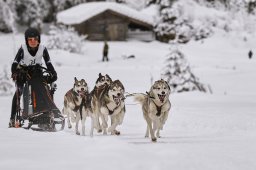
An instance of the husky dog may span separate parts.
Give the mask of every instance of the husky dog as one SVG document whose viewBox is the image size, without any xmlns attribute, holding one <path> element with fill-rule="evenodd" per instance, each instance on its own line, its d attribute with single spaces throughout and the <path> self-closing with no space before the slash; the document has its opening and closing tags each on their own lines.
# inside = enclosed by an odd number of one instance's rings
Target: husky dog
<svg viewBox="0 0 256 170">
<path fill-rule="evenodd" d="M 163 125 L 164 125 L 168 117 L 169 111 L 171 107 L 171 104 L 169 100 L 170 91 L 170 87 L 167 82 L 162 79 L 161 80 L 155 81 L 149 92 L 146 93 L 148 94 L 139 93 L 135 93 L 130 95 L 130 96 L 134 96 L 134 99 L 142 104 L 143 116 L 147 123 L 147 128 L 146 132 L 145 137 L 149 137 L 149 131 L 150 133 L 152 142 L 158 141 L 156 137 L 160 138 L 160 134 L 159 131 L 163 129 Z"/>
<path fill-rule="evenodd" d="M 103 120 L 103 122 L 107 122 L 107 116 L 110 116 L 111 120 L 111 125 L 108 129 L 108 132 L 111 132 L 112 135 L 120 135 L 120 131 L 117 131 L 116 128 L 117 126 L 122 124 L 125 112 L 124 93 L 125 90 L 123 84 L 118 80 L 114 80 L 110 85 L 107 91 L 104 95 L 104 96 L 100 102 L 101 102 L 100 112 L 105 120 Z M 106 128 L 107 127 L 103 126 L 103 131 L 105 135 L 106 133 Z"/>
<path fill-rule="evenodd" d="M 107 122 L 104 120 L 107 120 L 107 115 L 105 115 L 100 114 L 100 112 L 101 102 L 111 83 L 112 83 L 112 79 L 110 78 L 108 74 L 104 75 L 103 76 L 100 72 L 94 88 L 91 92 L 90 94 L 91 98 L 91 106 L 94 117 L 94 123 L 95 121 L 94 128 L 95 128 L 99 131 L 97 132 L 102 132 L 102 127 L 105 129 L 107 128 Z M 99 119 L 100 117 L 102 121 L 102 125 L 100 123 Z M 103 117 L 105 116 L 105 118 Z"/>
<path fill-rule="evenodd" d="M 71 89 L 65 94 L 64 99 L 64 103 L 63 114 L 67 115 L 68 128 L 72 128 L 72 127 L 70 120 L 71 117 L 72 122 L 76 122 L 76 134 L 79 135 L 80 135 L 80 133 L 78 129 L 79 121 L 80 120 L 81 120 L 82 128 L 82 134 L 84 137 L 85 133 L 85 121 L 87 116 L 91 116 L 90 105 L 90 101 L 89 97 L 88 88 L 86 81 L 83 79 L 82 78 L 79 82 L 75 76 L 74 80 L 75 80 L 73 88 Z M 91 136 L 93 135 L 92 130 L 94 129 L 92 128 L 91 131 Z M 93 127 L 93 120 L 92 122 L 92 127 Z"/>
</svg>

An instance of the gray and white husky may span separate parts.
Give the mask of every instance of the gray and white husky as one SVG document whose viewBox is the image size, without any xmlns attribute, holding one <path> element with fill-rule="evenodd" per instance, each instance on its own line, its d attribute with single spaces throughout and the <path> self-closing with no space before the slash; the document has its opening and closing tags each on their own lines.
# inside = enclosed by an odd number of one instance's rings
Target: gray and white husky
<svg viewBox="0 0 256 170">
<path fill-rule="evenodd" d="M 107 116 L 102 115 L 100 111 L 101 106 L 103 98 L 107 91 L 109 87 L 112 82 L 112 80 L 108 74 L 104 75 L 103 76 L 100 72 L 97 80 L 96 81 L 94 89 L 92 90 L 90 94 L 91 98 L 91 107 L 94 117 L 95 115 L 94 124 L 94 128 L 96 128 L 98 132 L 102 132 L 102 129 L 106 129 L 108 125 L 107 124 Z M 101 123 L 99 119 L 99 117 L 101 119 Z M 103 133 L 106 134 L 106 132 Z"/>
<path fill-rule="evenodd" d="M 76 128 L 76 134 L 80 136 L 80 133 L 78 129 L 79 122 L 81 119 L 82 129 L 82 135 L 85 135 L 85 123 L 86 117 L 92 117 L 91 109 L 90 104 L 90 97 L 88 91 L 88 87 L 86 82 L 84 79 L 78 80 L 75 76 L 74 80 L 75 80 L 73 88 L 71 89 L 65 94 L 64 99 L 64 104 L 63 111 L 62 111 L 64 115 L 67 115 L 67 118 L 68 128 L 72 128 L 72 126 L 70 120 L 71 118 L 71 121 L 76 123 L 75 130 Z M 93 129 L 92 127 L 90 135 L 92 136 L 93 134 Z M 94 124 L 93 118 L 92 121 L 91 126 L 93 127 L 93 122 Z"/>
<path fill-rule="evenodd" d="M 169 99 L 170 91 L 170 87 L 167 82 L 162 79 L 161 80 L 155 81 L 150 90 L 147 94 L 139 93 L 135 93 L 127 96 L 134 96 L 134 99 L 140 103 L 141 103 L 142 107 L 143 115 L 147 123 L 147 128 L 146 132 L 145 137 L 149 137 L 149 131 L 150 133 L 152 142 L 158 141 L 156 137 L 160 138 L 160 133 L 159 131 L 163 129 L 163 125 L 164 125 L 168 117 L 169 112 L 171 107 L 171 104 Z"/>
<path fill-rule="evenodd" d="M 107 116 L 110 116 L 111 120 L 111 125 L 108 129 L 108 132 L 111 132 L 112 135 L 120 135 L 120 131 L 116 130 L 116 128 L 117 126 L 122 124 L 124 117 L 125 113 L 125 109 L 124 94 L 125 90 L 123 84 L 118 80 L 114 80 L 110 85 L 104 96 L 100 102 L 101 102 L 100 106 L 100 113 L 105 120 L 103 120 L 103 122 L 107 122 Z M 103 126 L 103 133 L 106 134 L 106 128 L 107 127 Z"/>
</svg>

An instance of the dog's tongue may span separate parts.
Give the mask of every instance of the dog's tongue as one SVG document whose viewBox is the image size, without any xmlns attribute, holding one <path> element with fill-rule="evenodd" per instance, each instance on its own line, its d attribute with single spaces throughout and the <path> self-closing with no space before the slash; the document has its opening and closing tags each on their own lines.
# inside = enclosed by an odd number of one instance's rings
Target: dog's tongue
<svg viewBox="0 0 256 170">
<path fill-rule="evenodd" d="M 113 96 L 113 98 L 116 104 L 118 105 L 120 101 L 121 100 L 117 97 Z"/>
<path fill-rule="evenodd" d="M 158 95 L 159 98 L 162 103 L 164 102 L 165 95 Z"/>
<path fill-rule="evenodd" d="M 82 97 L 86 96 L 85 95 L 85 91 L 79 91 L 79 95 Z"/>
</svg>

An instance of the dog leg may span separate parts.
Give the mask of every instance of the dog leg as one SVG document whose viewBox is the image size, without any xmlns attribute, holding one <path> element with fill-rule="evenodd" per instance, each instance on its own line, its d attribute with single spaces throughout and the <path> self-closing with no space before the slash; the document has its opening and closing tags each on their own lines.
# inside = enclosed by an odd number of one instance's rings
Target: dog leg
<svg viewBox="0 0 256 170">
<path fill-rule="evenodd" d="M 153 120 L 152 124 L 153 122 L 153 131 L 154 135 L 155 133 L 156 135 L 159 139 L 159 133 L 156 134 L 156 132 L 158 130 L 162 128 L 162 125 L 161 118 L 157 117 L 155 114 L 151 114 L 149 115 L 151 120 Z"/>
<path fill-rule="evenodd" d="M 99 133 L 103 132 L 102 131 L 102 127 L 101 127 L 99 119 L 100 119 L 100 116 L 98 112 L 97 111 L 94 115 L 94 127 L 97 131 Z"/>
<path fill-rule="evenodd" d="M 70 119 L 70 112 L 67 113 L 67 118 L 68 128 L 72 128 L 71 122 Z"/>
<path fill-rule="evenodd" d="M 146 138 L 150 137 L 149 136 L 149 127 L 147 126 L 145 137 Z"/>
<path fill-rule="evenodd" d="M 160 129 L 157 129 L 156 137 L 157 136 L 159 138 L 161 138 L 160 133 Z"/>
<path fill-rule="evenodd" d="M 154 121 L 153 124 L 153 131 L 155 135 L 156 133 L 156 137 L 159 138 L 160 138 L 160 133 L 159 132 L 160 130 L 158 122 L 159 123 L 158 121 Z"/>
<path fill-rule="evenodd" d="M 165 111 L 161 120 L 161 128 L 159 129 L 163 130 L 163 126 L 165 123 L 168 117 L 169 113 L 169 109 L 170 110 L 169 108 L 166 112 Z"/>
<path fill-rule="evenodd" d="M 145 116 L 145 119 L 147 123 L 151 137 L 152 142 L 156 142 L 157 140 L 157 138 L 156 138 L 152 128 L 152 123 L 149 117 L 147 116 Z"/>
<path fill-rule="evenodd" d="M 120 135 L 120 131 L 117 131 L 116 128 L 119 123 L 117 120 L 117 118 L 113 116 L 111 116 L 111 125 L 108 129 L 108 132 L 111 132 L 111 135 Z"/>
<path fill-rule="evenodd" d="M 82 136 L 85 136 L 85 127 L 86 115 L 84 114 L 83 113 L 83 117 L 81 121 L 82 127 Z"/>
<path fill-rule="evenodd" d="M 80 133 L 78 129 L 79 122 L 80 118 L 80 116 L 76 116 L 76 126 L 75 127 L 77 136 L 78 135 L 80 135 Z M 79 114 L 78 112 L 77 114 Z"/>
<path fill-rule="evenodd" d="M 91 127 L 90 136 L 93 137 L 93 131 L 95 126 L 94 123 L 95 125 L 95 121 L 92 114 L 91 119 Z"/>
<path fill-rule="evenodd" d="M 106 130 L 108 126 L 107 121 L 108 121 L 108 117 L 107 116 L 109 115 L 101 115 L 102 124 L 103 130 L 103 134 L 106 135 L 107 135 L 107 130 Z"/>
</svg>

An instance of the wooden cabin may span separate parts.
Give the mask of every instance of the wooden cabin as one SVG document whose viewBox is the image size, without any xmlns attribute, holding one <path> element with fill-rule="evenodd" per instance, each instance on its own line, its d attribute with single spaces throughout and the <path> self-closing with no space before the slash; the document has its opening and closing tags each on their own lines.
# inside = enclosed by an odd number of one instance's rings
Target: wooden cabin
<svg viewBox="0 0 256 170">
<path fill-rule="evenodd" d="M 94 6 L 100 5 L 98 9 L 99 12 L 94 13 L 94 15 L 90 15 L 90 13 L 84 13 L 84 15 L 89 15 L 83 19 L 79 19 L 79 22 L 74 23 L 70 22 L 65 22 L 65 18 L 60 19 L 60 15 L 57 17 L 59 22 L 64 24 L 73 26 L 80 34 L 87 35 L 89 40 L 99 40 L 118 41 L 122 41 L 126 40 L 131 37 L 142 37 L 146 35 L 149 40 L 154 39 L 153 28 L 153 24 L 147 20 L 145 20 L 146 16 L 141 17 L 142 14 L 138 14 L 138 11 L 132 9 L 127 6 L 115 3 L 105 2 L 93 2 Z M 87 7 L 86 5 L 91 3 L 85 3 L 80 6 L 79 10 L 82 10 L 83 6 L 85 11 Z M 102 7 L 103 4 L 103 8 Z"/>
</svg>

